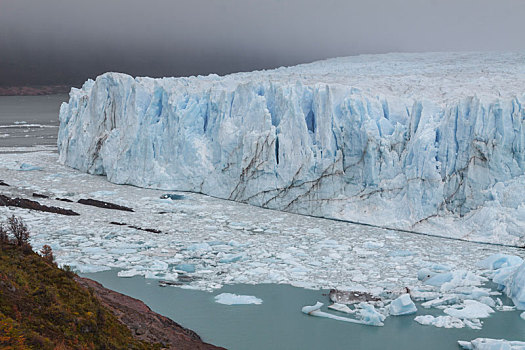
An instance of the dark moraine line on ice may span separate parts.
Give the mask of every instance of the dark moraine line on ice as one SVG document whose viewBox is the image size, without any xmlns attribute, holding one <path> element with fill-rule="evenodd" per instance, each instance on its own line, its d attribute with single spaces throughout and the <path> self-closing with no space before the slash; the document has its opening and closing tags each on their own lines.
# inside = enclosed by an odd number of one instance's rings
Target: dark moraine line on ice
<svg viewBox="0 0 525 350">
<path fill-rule="evenodd" d="M 522 247 L 509 244 L 499 243 L 493 243 L 474 240 L 468 240 L 463 238 L 443 236 L 435 234 L 391 227 L 360 222 L 356 221 L 327 217 L 312 215 L 303 214 L 296 212 L 290 212 L 264 207 L 255 206 L 253 207 L 274 211 L 297 215 L 301 216 L 310 217 L 338 222 L 348 223 L 356 225 L 375 228 L 380 229 L 406 233 L 445 239 L 447 240 L 460 241 L 470 243 L 493 246 L 509 247 L 514 248 L 521 248 L 525 249 L 525 246 Z M 230 199 L 226 199 L 218 197 L 213 196 L 199 192 L 184 191 L 176 190 L 177 192 L 190 193 L 196 193 L 205 196 L 217 199 L 229 201 L 236 203 L 244 204 L 249 206 L 254 206 L 247 203 L 238 202 Z"/>
<path fill-rule="evenodd" d="M 79 199 L 77 202 L 80 204 L 86 205 L 93 206 L 106 209 L 119 210 L 123 211 L 134 212 L 135 211 L 131 208 L 123 206 L 108 202 L 98 200 L 90 199 Z"/>
<path fill-rule="evenodd" d="M 47 206 L 43 205 L 36 201 L 20 198 L 11 198 L 0 194 L 0 206 L 9 206 L 27 209 L 45 212 L 55 213 L 57 214 L 71 216 L 79 216 L 80 214 L 75 212 L 71 210 L 58 207 Z"/>
</svg>

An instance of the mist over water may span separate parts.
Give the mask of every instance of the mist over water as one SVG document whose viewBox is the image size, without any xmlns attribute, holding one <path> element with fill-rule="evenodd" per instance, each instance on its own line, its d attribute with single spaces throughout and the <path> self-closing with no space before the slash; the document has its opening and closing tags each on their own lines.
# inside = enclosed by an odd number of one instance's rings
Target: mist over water
<svg viewBox="0 0 525 350">
<path fill-rule="evenodd" d="M 525 50 L 522 22 L 525 17 L 525 2 L 520 0 L 390 0 L 347 1 L 341 0 L 221 0 L 182 0 L 178 1 L 158 0 L 69 1 L 55 0 L 1 0 L 0 5 L 0 85 L 79 84 L 106 71 L 119 71 L 134 75 L 163 76 L 182 76 L 213 73 L 221 74 L 297 64 L 329 57 L 399 51 Z"/>
</svg>

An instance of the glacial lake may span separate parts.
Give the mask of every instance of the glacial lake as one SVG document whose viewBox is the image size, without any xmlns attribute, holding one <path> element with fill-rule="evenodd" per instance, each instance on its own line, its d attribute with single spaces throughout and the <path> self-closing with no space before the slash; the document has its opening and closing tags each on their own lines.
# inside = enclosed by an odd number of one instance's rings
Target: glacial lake
<svg viewBox="0 0 525 350">
<path fill-rule="evenodd" d="M 520 312 L 497 312 L 483 322 L 483 330 L 461 329 L 445 329 L 421 325 L 412 320 L 416 315 L 386 318 L 384 327 L 365 326 L 304 315 L 300 309 L 306 305 L 313 305 L 318 301 L 329 304 L 326 290 L 311 290 L 293 287 L 285 284 L 227 285 L 213 293 L 172 287 L 158 287 L 158 281 L 141 277 L 119 278 L 115 270 L 101 272 L 80 274 L 100 282 L 106 287 L 142 300 L 155 311 L 196 332 L 206 341 L 230 349 L 376 349 L 458 349 L 457 340 L 470 340 L 480 337 L 525 341 L 525 322 L 519 318 Z M 5 159 L 14 162 L 26 152 L 36 152 L 42 147 L 54 150 L 58 128 L 58 112 L 61 102 L 68 100 L 66 94 L 52 96 L 0 97 L 0 154 L 4 153 Z M 402 248 L 412 250 L 418 260 L 441 261 L 473 265 L 479 258 L 497 251 L 519 254 L 516 249 L 479 245 L 414 235 L 404 242 L 394 233 L 384 233 L 376 228 L 368 237 L 384 241 L 387 249 L 402 249 L 395 245 L 402 241 Z M 215 199 L 206 200 L 199 198 L 186 202 L 183 222 L 192 229 L 191 235 L 195 240 L 210 236 L 208 231 L 202 232 L 211 216 L 203 214 L 219 212 L 240 222 L 252 220 L 280 215 L 288 218 L 281 223 L 275 222 L 274 227 L 291 221 L 296 227 L 310 222 L 325 229 L 333 225 L 338 233 L 343 228 L 343 224 L 304 217 L 289 218 L 289 214 L 272 213 L 258 214 L 251 218 L 242 217 L 237 203 L 218 203 Z M 64 223 L 64 218 L 50 222 L 45 215 L 17 210 L 38 233 L 45 228 L 53 228 L 53 234 L 63 235 L 54 227 L 73 226 L 77 236 L 90 237 L 94 229 L 108 230 L 98 219 L 94 228 L 87 224 L 79 227 L 79 222 Z M 385 253 L 371 256 L 367 260 L 375 266 L 354 264 L 352 270 L 367 272 L 374 268 L 388 274 L 408 275 L 404 269 L 391 271 L 386 267 L 398 264 L 400 268 L 417 268 L 409 265 L 414 259 L 390 257 Z M 261 305 L 220 305 L 213 298 L 220 293 L 231 293 L 256 296 L 264 301 Z M 78 255 L 78 243 L 69 236 L 71 247 L 63 241 L 60 253 L 72 260 L 87 259 L 91 263 L 91 254 Z M 5 176 L 4 180 L 19 182 L 25 186 L 38 186 L 43 173 L 16 173 L 16 179 Z M 281 242 L 277 233 L 261 235 L 256 242 L 276 248 L 291 240 L 286 235 Z M 359 249 L 368 243 L 366 235 L 354 236 L 354 231 L 368 229 L 344 224 L 344 230 Z M 93 181 L 112 190 L 117 188 L 96 177 L 91 177 L 85 185 L 91 192 L 100 188 L 91 185 Z M 246 243 L 254 237 L 249 231 L 235 230 L 237 239 Z M 443 315 L 441 310 L 423 308 L 418 304 L 418 315 Z M 159 220 L 149 212 L 139 224 L 149 227 L 153 224 L 144 220 Z M 85 175 L 71 174 L 77 187 Z M 94 222 L 85 209 L 77 208 L 83 210 L 85 220 Z M 48 244 L 53 235 L 42 235 L 42 239 Z M 328 275 L 329 271 L 321 270 L 329 279 L 342 273 Z M 66 177 L 60 181 L 61 186 L 65 185 Z M 45 166 L 50 167 L 57 162 L 53 161 Z M 109 216 L 102 221 L 115 220 Z M 34 153 L 36 158 L 41 158 L 40 153 Z M 395 259 L 396 264 L 386 264 Z M 503 297 L 505 304 L 511 303 Z M 55 173 L 65 173 L 62 169 Z"/>
<path fill-rule="evenodd" d="M 195 331 L 207 342 L 233 350 L 248 349 L 252 350 L 275 349 L 366 349 L 371 350 L 378 349 L 431 350 L 458 349 L 457 340 L 470 340 L 480 337 L 525 341 L 525 321 L 520 319 L 520 312 L 497 312 L 483 321 L 483 330 L 461 329 L 446 329 L 420 325 L 412 319 L 417 315 L 442 315 L 442 311 L 434 309 L 424 309 L 418 303 L 418 311 L 415 315 L 388 317 L 383 327 L 366 326 L 309 316 L 302 313 L 301 308 L 306 305 L 312 305 L 319 301 L 329 305 L 327 290 L 310 290 L 277 284 L 243 285 L 228 285 L 213 292 L 184 289 L 176 287 L 158 287 L 158 280 L 140 278 L 118 278 L 115 270 L 80 275 L 97 281 L 106 287 L 141 300 L 147 304 L 152 310 L 171 318 L 182 325 Z M 256 296 L 264 301 L 259 305 L 223 305 L 215 302 L 214 297 L 221 293 L 230 293 Z M 505 304 L 511 304 L 509 300 L 501 297 Z"/>
</svg>

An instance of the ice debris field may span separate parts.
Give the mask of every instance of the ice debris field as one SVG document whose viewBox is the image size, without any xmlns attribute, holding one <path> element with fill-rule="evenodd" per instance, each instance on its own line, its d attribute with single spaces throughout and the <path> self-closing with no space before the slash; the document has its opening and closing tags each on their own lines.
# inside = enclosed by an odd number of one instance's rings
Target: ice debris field
<svg viewBox="0 0 525 350">
<path fill-rule="evenodd" d="M 386 318 L 413 314 L 417 308 L 432 308 L 444 311 L 441 316 L 425 315 L 415 317 L 416 322 L 437 327 L 481 329 L 484 319 L 492 313 L 525 309 L 525 249 L 476 243 L 388 230 L 283 212 L 269 210 L 192 193 L 179 193 L 117 185 L 109 182 L 103 177 L 89 175 L 59 164 L 57 154 L 41 147 L 27 153 L 9 153 L 9 148 L 0 153 L 0 177 L 8 186 L 2 186 L 2 194 L 15 198 L 30 198 L 44 205 L 74 210 L 79 216 L 67 216 L 18 208 L 0 206 L 1 216 L 20 215 L 29 226 L 32 233 L 31 243 L 37 249 L 46 244 L 51 244 L 59 265 L 70 265 L 75 271 L 90 272 L 117 269 L 120 277 L 142 276 L 159 281 L 160 286 L 174 285 L 183 288 L 214 290 L 225 284 L 246 283 L 284 283 L 311 289 L 338 289 L 327 311 L 322 311 L 319 304 L 302 308 L 306 314 L 348 322 L 381 326 Z M 216 302 L 231 305 L 264 303 L 258 297 L 222 293 L 216 297 Z M 134 210 L 124 211 L 84 205 L 76 201 L 85 198 L 107 201 Z M 510 298 L 510 303 L 502 302 L 504 294 Z M 32 197 L 33 192 L 50 198 Z M 521 322 L 520 313 L 516 312 L 517 322 Z"/>
<path fill-rule="evenodd" d="M 288 68 L 220 76 L 214 75 L 183 78 L 134 78 L 125 74 L 107 73 L 85 83 L 81 89 L 72 89 L 69 102 L 61 106 L 58 142 L 60 162 L 85 172 L 104 175 L 112 182 L 150 188 L 190 191 L 269 208 L 304 214 L 349 220 L 391 228 L 397 228 L 476 241 L 525 246 L 525 195 L 522 190 L 525 183 L 525 52 L 512 53 L 437 53 L 370 55 L 333 59 Z"/>
</svg>

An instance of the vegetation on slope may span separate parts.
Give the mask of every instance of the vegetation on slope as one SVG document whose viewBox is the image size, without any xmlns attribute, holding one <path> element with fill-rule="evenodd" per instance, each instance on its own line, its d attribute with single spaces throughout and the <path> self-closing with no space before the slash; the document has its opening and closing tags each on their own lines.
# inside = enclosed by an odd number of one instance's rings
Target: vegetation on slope
<svg viewBox="0 0 525 350">
<path fill-rule="evenodd" d="M 49 248 L 42 250 L 43 257 L 33 252 L 27 241 L 27 229 L 20 220 L 13 217 L 8 220 L 8 227 L 0 226 L 0 348 L 7 349 L 161 349 L 161 344 L 151 344 L 134 339 L 130 330 L 99 302 L 92 290 L 84 289 L 73 280 L 74 275 L 71 271 L 59 269 L 52 260 L 52 253 Z"/>
</svg>

